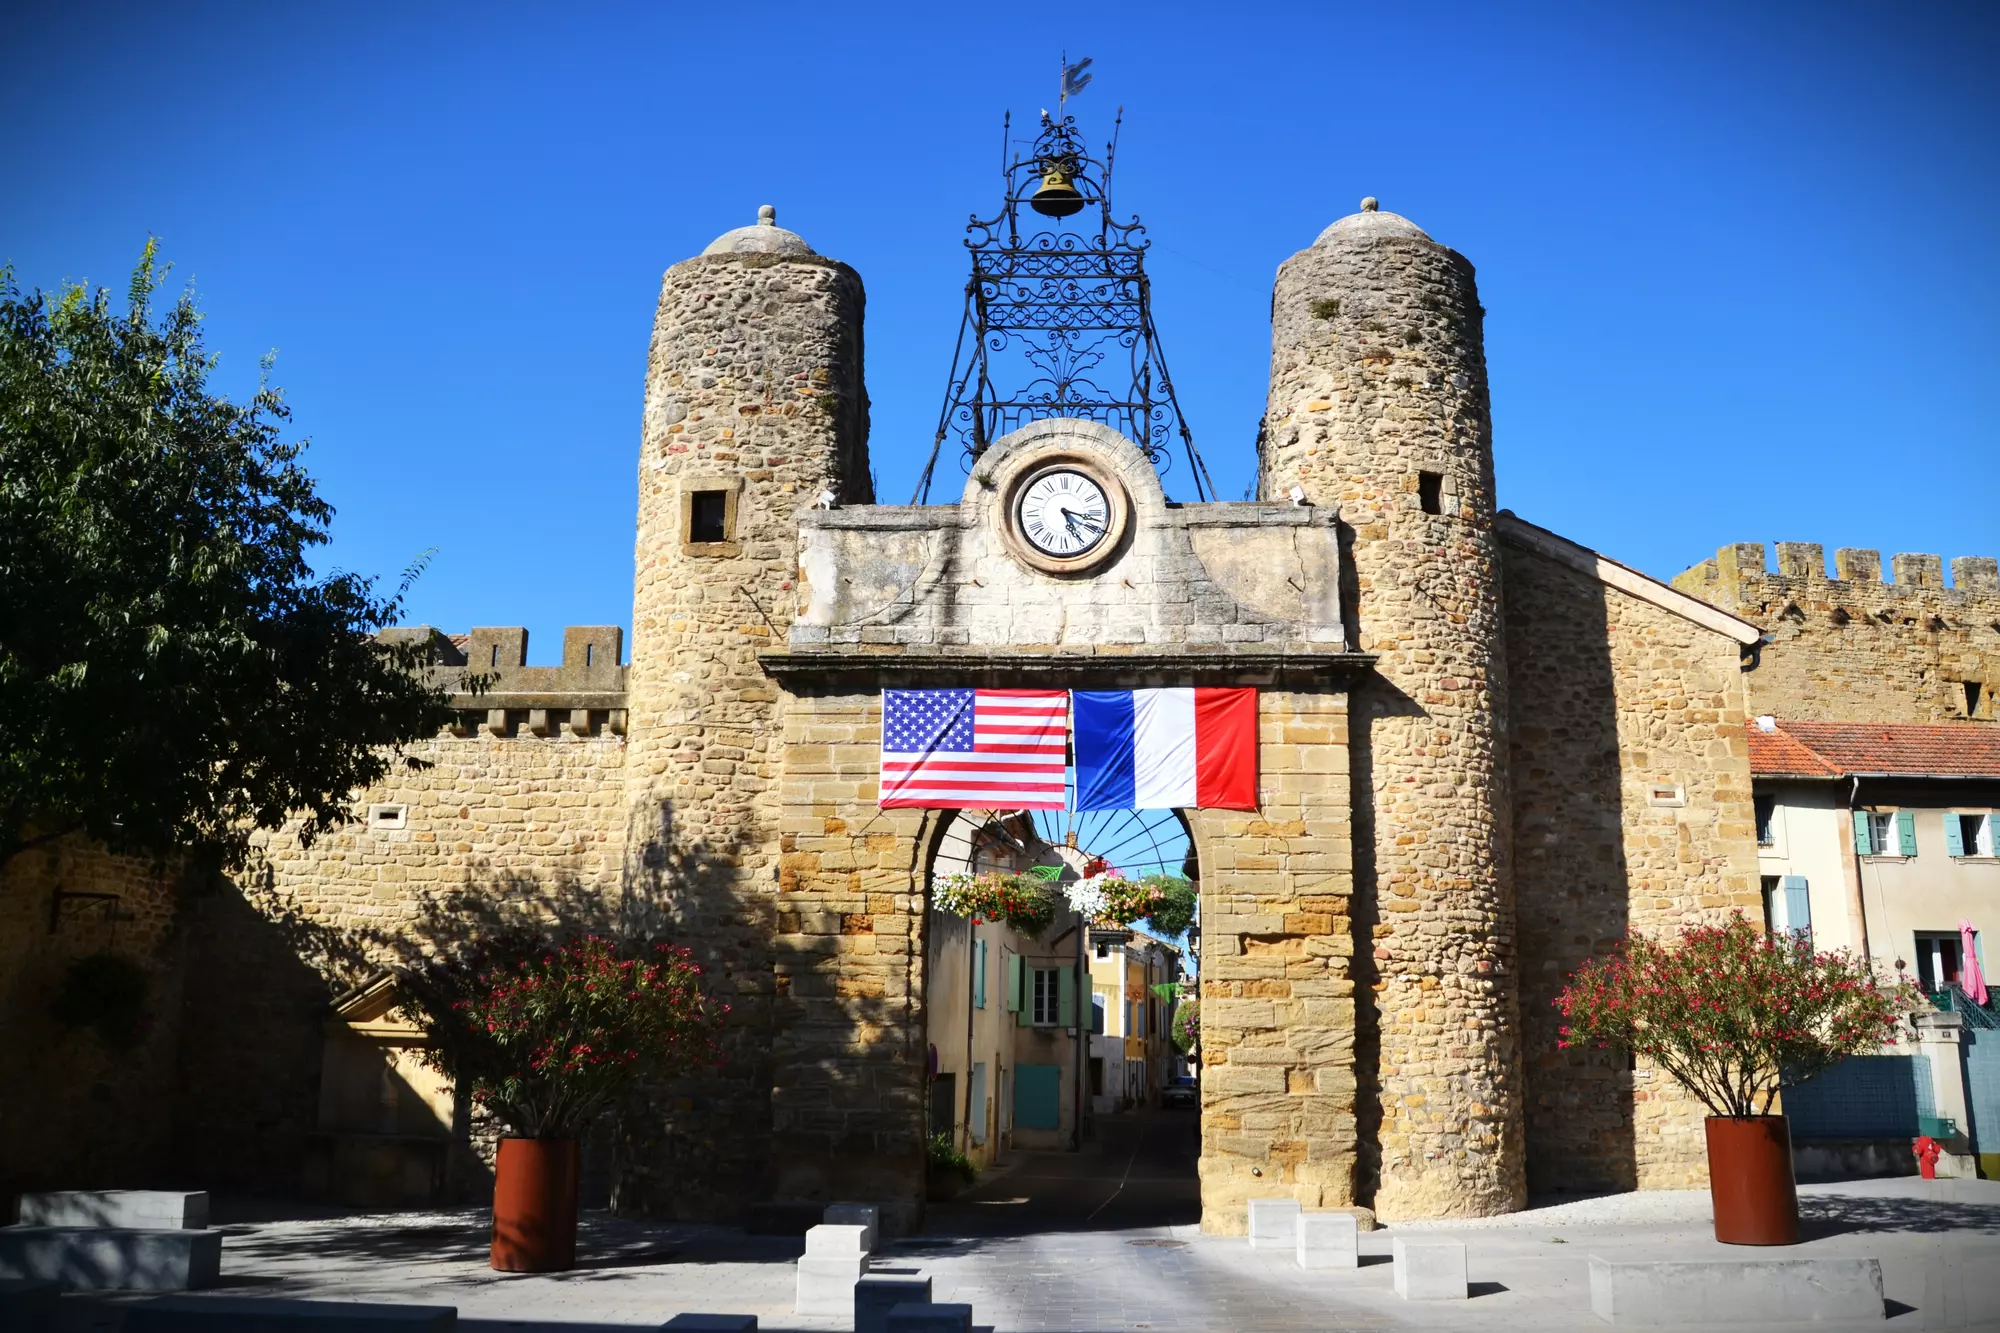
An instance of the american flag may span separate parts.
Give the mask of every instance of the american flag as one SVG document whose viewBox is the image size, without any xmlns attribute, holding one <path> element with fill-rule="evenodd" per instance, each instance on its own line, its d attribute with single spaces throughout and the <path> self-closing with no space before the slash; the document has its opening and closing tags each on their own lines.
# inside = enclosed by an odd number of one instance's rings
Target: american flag
<svg viewBox="0 0 2000 1333">
<path fill-rule="evenodd" d="M 1065 804 L 1068 716 L 1067 691 L 983 689 L 887 690 L 884 695 L 879 806 L 887 808 L 1063 809 Z"/>
</svg>

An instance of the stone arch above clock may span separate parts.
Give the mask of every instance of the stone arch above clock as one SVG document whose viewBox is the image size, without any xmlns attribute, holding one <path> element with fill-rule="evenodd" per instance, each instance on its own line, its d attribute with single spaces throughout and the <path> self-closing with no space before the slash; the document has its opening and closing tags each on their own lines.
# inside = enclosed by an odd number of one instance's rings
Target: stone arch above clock
<svg viewBox="0 0 2000 1333">
<path fill-rule="evenodd" d="M 1170 503 L 1152 466 L 1132 441 L 1098 422 L 1063 418 L 1040 421 L 996 441 L 975 464 L 957 505 L 867 506 L 809 511 L 800 517 L 798 606 L 788 639 L 795 650 L 859 646 L 943 649 L 975 647 L 1118 648 L 1123 645 L 1180 648 L 1343 648 L 1336 511 L 1268 502 Z M 1121 488 L 1130 505 L 1126 531 L 1104 558 L 1081 573 L 1054 573 L 1033 567 L 1009 541 L 1009 481 L 1043 456 L 1075 455 Z"/>
</svg>

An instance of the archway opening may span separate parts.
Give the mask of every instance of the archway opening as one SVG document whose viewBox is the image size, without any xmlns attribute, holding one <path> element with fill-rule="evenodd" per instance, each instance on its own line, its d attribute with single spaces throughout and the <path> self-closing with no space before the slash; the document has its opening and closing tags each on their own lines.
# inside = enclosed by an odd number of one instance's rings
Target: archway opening
<svg viewBox="0 0 2000 1333">
<path fill-rule="evenodd" d="M 1177 1046 L 1175 1018 L 1183 995 L 1193 996 L 1198 919 L 1168 932 L 1147 917 L 1120 924 L 1117 911 L 1093 912 L 1092 877 L 1174 884 L 1191 896 L 1200 874 L 1187 820 L 1175 810 L 1084 811 L 949 811 L 936 834 L 925 880 L 926 1132 L 930 1141 L 931 1230 L 953 1234 L 1151 1228 L 1199 1222 L 1199 1112 L 1191 1053 Z"/>
</svg>

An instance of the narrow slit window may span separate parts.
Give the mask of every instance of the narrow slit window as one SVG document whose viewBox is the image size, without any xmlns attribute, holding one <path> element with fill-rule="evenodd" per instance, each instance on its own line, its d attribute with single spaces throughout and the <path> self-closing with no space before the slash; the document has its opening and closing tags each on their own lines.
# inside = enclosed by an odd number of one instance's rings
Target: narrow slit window
<svg viewBox="0 0 2000 1333">
<path fill-rule="evenodd" d="M 585 652 L 585 664 L 587 670 L 594 665 L 594 651 L 595 645 L 587 644 Z"/>
<path fill-rule="evenodd" d="M 1981 699 L 1982 689 L 1982 683 L 1978 681 L 1966 680 L 1962 684 L 1964 694 L 1965 716 L 1971 719 L 1977 715 Z"/>
<path fill-rule="evenodd" d="M 720 543 L 729 540 L 727 529 L 727 492 L 719 490 L 695 491 L 691 496 L 689 541 L 693 543 Z"/>
<path fill-rule="evenodd" d="M 1424 513 L 1436 515 L 1442 513 L 1442 487 L 1443 477 L 1441 473 L 1426 471 L 1420 471 L 1418 481 L 1418 491 L 1421 509 Z"/>
</svg>

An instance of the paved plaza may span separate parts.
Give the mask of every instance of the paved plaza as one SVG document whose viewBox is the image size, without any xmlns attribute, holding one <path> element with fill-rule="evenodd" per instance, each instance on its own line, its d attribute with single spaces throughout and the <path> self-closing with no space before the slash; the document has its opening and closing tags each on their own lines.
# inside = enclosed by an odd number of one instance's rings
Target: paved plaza
<svg viewBox="0 0 2000 1333">
<path fill-rule="evenodd" d="M 1129 1330 L 1239 1333 L 1389 1329 L 1539 1330 L 1606 1329 L 1590 1312 L 1586 1258 L 1772 1257 L 1711 1240 L 1706 1192 L 1670 1190 L 1571 1202 L 1480 1222 L 1408 1224 L 1363 1235 L 1359 1270 L 1303 1272 L 1288 1253 L 1251 1250 L 1243 1239 L 1200 1236 L 1194 1166 L 1196 1116 L 1167 1112 L 1101 1120 L 1101 1132 L 1084 1153 L 1021 1154 L 960 1199 L 932 1208 L 923 1234 L 887 1244 L 875 1270 L 929 1274 L 937 1300 L 972 1302 L 977 1323 L 1005 1333 L 1092 1333 Z M 792 1315 L 794 1267 L 803 1242 L 708 1226 L 644 1223 L 587 1213 L 577 1271 L 553 1276 L 501 1275 L 486 1267 L 486 1216 L 479 1211 L 235 1221 L 225 1200 L 224 1295 L 452 1304 L 471 1333 L 652 1328 L 683 1310 L 757 1313 L 765 1330 L 836 1330 L 845 1322 Z M 1897 1179 L 1802 1187 L 1808 1240 L 1786 1256 L 1869 1256 L 1882 1260 L 1889 1319 L 1877 1329 L 2000 1329 L 2000 1182 Z M 1473 1298 L 1445 1305 L 1408 1304 L 1391 1291 L 1390 1239 L 1417 1231 L 1464 1240 Z M 130 1297 L 67 1297 L 65 1330 L 117 1330 Z"/>
</svg>

